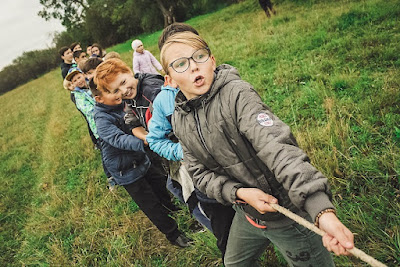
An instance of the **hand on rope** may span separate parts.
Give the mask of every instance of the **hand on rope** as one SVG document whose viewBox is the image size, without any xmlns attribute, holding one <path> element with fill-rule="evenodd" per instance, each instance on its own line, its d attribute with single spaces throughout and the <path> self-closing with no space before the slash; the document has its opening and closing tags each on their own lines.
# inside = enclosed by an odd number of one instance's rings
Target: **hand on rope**
<svg viewBox="0 0 400 267">
<path fill-rule="evenodd" d="M 269 204 L 270 203 L 278 203 L 278 200 L 274 197 L 268 194 L 267 194 L 261 190 L 256 188 L 239 188 L 236 193 L 236 196 L 250 205 L 258 211 L 259 213 L 264 214 L 267 212 L 276 212 L 276 210 L 272 208 Z"/>
<path fill-rule="evenodd" d="M 321 215 L 319 219 L 319 228 L 326 233 L 322 238 L 323 244 L 328 250 L 333 252 L 337 255 L 350 255 L 347 249 L 352 249 L 354 246 L 354 235 L 347 227 L 343 225 L 333 212 L 328 212 Z"/>
</svg>

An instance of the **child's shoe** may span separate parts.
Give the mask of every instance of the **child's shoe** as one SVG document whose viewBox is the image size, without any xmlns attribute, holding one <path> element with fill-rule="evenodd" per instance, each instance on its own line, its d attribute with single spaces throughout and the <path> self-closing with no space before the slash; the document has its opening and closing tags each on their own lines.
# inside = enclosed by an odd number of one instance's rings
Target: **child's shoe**
<svg viewBox="0 0 400 267">
<path fill-rule="evenodd" d="M 180 247 L 183 248 L 187 247 L 191 245 L 193 241 L 192 241 L 183 234 L 180 234 L 176 240 L 170 243 L 172 243 L 172 244 Z"/>
<path fill-rule="evenodd" d="M 115 186 L 116 184 L 114 179 L 111 175 L 111 177 L 107 178 L 108 184 L 108 186 L 107 186 L 110 192 L 116 191 L 115 190 Z"/>
</svg>

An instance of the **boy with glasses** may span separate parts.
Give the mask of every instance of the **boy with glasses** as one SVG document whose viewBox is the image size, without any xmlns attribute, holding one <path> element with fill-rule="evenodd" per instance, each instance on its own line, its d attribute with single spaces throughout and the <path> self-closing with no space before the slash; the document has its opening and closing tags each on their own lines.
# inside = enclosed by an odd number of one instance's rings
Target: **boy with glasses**
<svg viewBox="0 0 400 267">
<path fill-rule="evenodd" d="M 174 132 L 182 144 L 185 165 L 192 176 L 195 186 L 202 192 L 226 205 L 234 204 L 236 212 L 231 228 L 224 262 L 226 266 L 257 266 L 257 260 L 268 244 L 272 241 L 291 266 L 334 266 L 333 262 L 328 250 L 338 255 L 348 255 L 347 249 L 353 248 L 353 234 L 336 218 L 327 179 L 311 165 L 307 156 L 298 146 L 288 126 L 278 119 L 262 101 L 251 85 L 241 80 L 237 70 L 228 65 L 222 65 L 217 68 L 215 59 L 204 40 L 195 34 L 185 32 L 176 34 L 167 39 L 161 51 L 161 63 L 166 73 L 165 79 L 171 86 L 180 88 L 175 100 L 176 107 L 172 120 Z M 268 203 L 278 203 L 297 214 L 315 223 L 328 234 L 322 238 L 275 211 Z"/>
</svg>

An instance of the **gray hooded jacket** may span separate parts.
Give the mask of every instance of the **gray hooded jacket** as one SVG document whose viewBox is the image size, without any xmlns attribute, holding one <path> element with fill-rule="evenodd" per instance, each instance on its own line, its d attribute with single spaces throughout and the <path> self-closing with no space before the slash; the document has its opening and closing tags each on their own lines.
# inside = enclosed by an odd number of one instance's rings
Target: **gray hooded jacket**
<svg viewBox="0 0 400 267">
<path fill-rule="evenodd" d="M 330 200 L 331 196 L 327 179 L 324 175 L 311 165 L 308 157 L 297 145 L 289 127 L 270 111 L 250 84 L 241 79 L 236 69 L 228 65 L 221 65 L 216 69 L 214 81 L 208 93 L 188 101 L 180 90 L 176 98 L 176 107 L 172 120 L 173 128 L 182 145 L 184 153 L 184 161 L 193 178 L 195 187 L 210 197 L 224 204 L 235 203 L 237 189 L 243 187 L 259 188 L 277 198 L 280 204 L 303 216 L 305 211 L 314 219 L 319 212 L 333 206 Z M 272 216 L 272 220 L 281 220 Z"/>
</svg>

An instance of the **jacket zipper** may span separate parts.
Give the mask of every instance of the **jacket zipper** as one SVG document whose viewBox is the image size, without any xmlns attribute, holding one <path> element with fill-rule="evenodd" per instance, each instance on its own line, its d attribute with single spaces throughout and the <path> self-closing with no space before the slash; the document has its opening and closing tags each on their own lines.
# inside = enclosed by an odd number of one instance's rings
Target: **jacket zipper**
<svg viewBox="0 0 400 267">
<path fill-rule="evenodd" d="M 147 129 L 148 131 L 147 126 L 145 122 L 145 119 L 143 115 L 143 107 L 139 108 L 136 103 L 136 100 L 133 99 L 132 101 L 133 103 L 133 107 L 136 109 L 140 123 L 143 125 L 147 132 Z"/>
<path fill-rule="evenodd" d="M 194 116 L 196 123 L 196 128 L 200 138 L 201 142 L 203 146 L 207 151 L 210 155 L 211 155 L 211 154 L 205 142 L 205 140 L 201 131 L 200 123 L 198 113 L 196 109 L 194 109 Z"/>
</svg>

